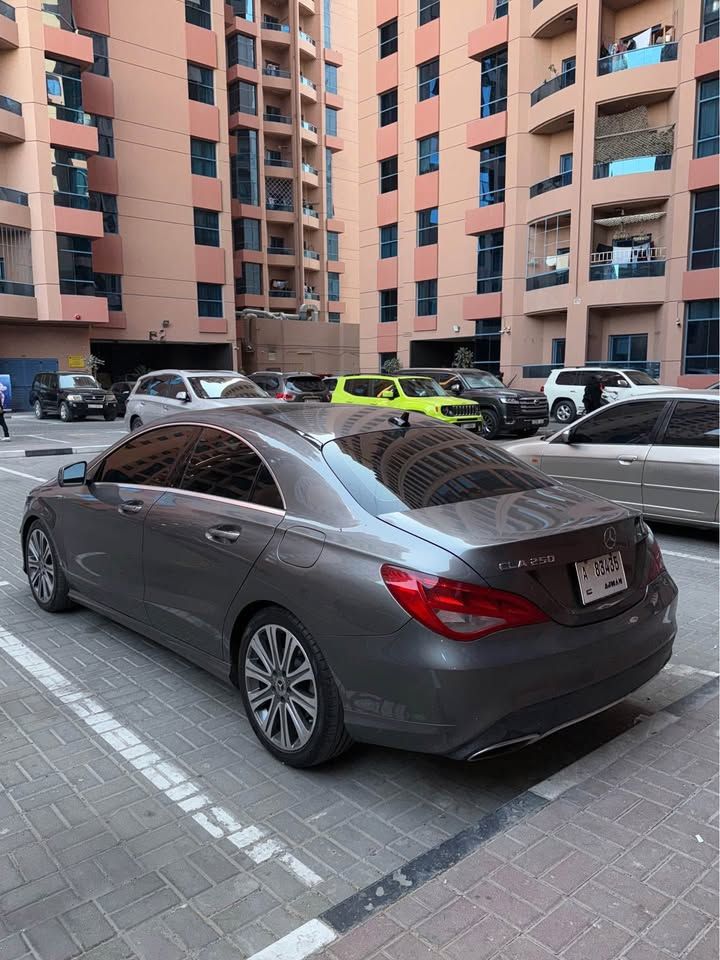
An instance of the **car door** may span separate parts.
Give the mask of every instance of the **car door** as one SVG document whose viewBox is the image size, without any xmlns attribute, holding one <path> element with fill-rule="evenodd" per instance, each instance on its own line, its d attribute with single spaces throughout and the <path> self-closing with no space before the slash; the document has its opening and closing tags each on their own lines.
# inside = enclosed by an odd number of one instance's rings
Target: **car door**
<svg viewBox="0 0 720 960">
<path fill-rule="evenodd" d="M 568 432 L 570 440 L 567 444 L 558 438 L 543 449 L 542 469 L 552 477 L 579 486 L 592 492 L 635 509 L 642 509 L 642 480 L 644 463 L 661 416 L 666 409 L 667 401 L 658 399 L 630 401 L 605 407 L 575 424 Z"/>
<path fill-rule="evenodd" d="M 720 405 L 716 400 L 677 400 L 666 426 L 650 449 L 645 464 L 642 483 L 643 508 L 649 516 L 703 523 L 715 523 L 718 515 L 718 490 L 720 483 L 719 417 Z"/>
<path fill-rule="evenodd" d="M 44 386 L 45 398 L 44 405 L 49 412 L 56 413 L 59 411 L 59 378 L 57 374 L 50 373 L 45 375 L 46 379 Z"/>
<path fill-rule="evenodd" d="M 192 391 L 181 374 L 169 374 L 163 378 L 163 382 L 160 389 L 162 417 L 174 416 L 181 412 L 185 407 L 189 407 L 191 403 Z M 184 398 L 180 398 L 184 393 Z"/>
<path fill-rule="evenodd" d="M 133 435 L 109 454 L 93 472 L 86 487 L 73 491 L 62 514 L 62 532 L 69 579 L 73 588 L 89 599 L 137 620 L 147 621 L 143 606 L 144 590 L 142 554 L 143 527 L 148 511 L 170 484 L 175 473 L 199 432 L 199 428 L 172 425 L 168 428 L 157 428 Z"/>
<path fill-rule="evenodd" d="M 622 399 L 629 399 L 633 394 L 633 384 L 621 373 L 601 374 L 601 378 L 603 390 L 603 396 L 607 401 L 612 402 Z"/>
<path fill-rule="evenodd" d="M 224 619 L 232 601 L 284 516 L 283 500 L 271 473 L 259 456 L 244 440 L 223 430 L 203 427 L 177 488 L 162 494 L 149 511 L 144 534 L 145 605 L 150 623 L 172 637 L 217 658 L 221 658 Z"/>
<path fill-rule="evenodd" d="M 154 374 L 146 377 L 140 381 L 133 397 L 133 414 L 139 416 L 145 426 L 163 417 L 163 396 L 164 386 L 170 375 Z"/>
</svg>

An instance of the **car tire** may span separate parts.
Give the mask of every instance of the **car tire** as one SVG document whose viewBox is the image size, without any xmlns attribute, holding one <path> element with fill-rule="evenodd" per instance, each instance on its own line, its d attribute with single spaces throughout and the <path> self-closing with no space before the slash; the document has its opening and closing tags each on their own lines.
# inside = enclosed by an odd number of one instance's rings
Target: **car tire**
<svg viewBox="0 0 720 960">
<path fill-rule="evenodd" d="M 140 417 L 135 416 L 130 419 L 130 431 L 133 432 L 139 429 L 144 425 Z"/>
<path fill-rule="evenodd" d="M 116 420 L 117 416 L 117 411 L 107 412 L 103 413 L 104 420 L 108 422 L 112 422 Z"/>
<path fill-rule="evenodd" d="M 347 749 L 352 741 L 345 729 L 342 704 L 339 691 L 324 656 L 311 634 L 295 616 L 278 606 L 269 606 L 254 615 L 244 630 L 238 654 L 238 682 L 246 713 L 254 732 L 264 747 L 283 764 L 298 768 L 308 768 L 327 762 Z M 287 678 L 304 670 L 305 679 L 292 681 Z M 290 660 L 286 668 L 282 663 L 289 654 Z"/>
<path fill-rule="evenodd" d="M 34 415 L 37 420 L 41 420 L 45 418 L 45 414 L 41 404 L 40 400 L 36 400 L 34 404 Z"/>
<path fill-rule="evenodd" d="M 71 423 L 74 419 L 74 415 L 72 410 L 67 402 L 63 401 L 60 405 L 59 411 L 59 415 L 62 422 L 67 423 Z"/>
<path fill-rule="evenodd" d="M 558 422 L 564 424 L 572 423 L 577 418 L 577 409 L 573 401 L 568 399 L 563 399 L 556 401 L 552 409 L 552 417 Z"/>
<path fill-rule="evenodd" d="M 484 439 L 488 440 L 493 439 L 498 435 L 501 424 L 501 420 L 497 412 L 492 409 L 482 409 L 482 415 L 483 421 L 481 427 L 481 433 Z"/>
<path fill-rule="evenodd" d="M 69 585 L 60 564 L 56 547 L 48 530 L 41 521 L 35 520 L 30 527 L 24 542 L 24 560 L 31 591 L 35 602 L 46 612 L 60 612 L 72 608 L 72 603 L 69 598 Z"/>
</svg>

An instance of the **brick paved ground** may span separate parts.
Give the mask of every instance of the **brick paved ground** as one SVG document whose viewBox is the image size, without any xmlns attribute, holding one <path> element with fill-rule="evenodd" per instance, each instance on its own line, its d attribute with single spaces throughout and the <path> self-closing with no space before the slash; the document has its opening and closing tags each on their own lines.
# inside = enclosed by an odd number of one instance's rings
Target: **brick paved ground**
<svg viewBox="0 0 720 960">
<path fill-rule="evenodd" d="M 62 461 L 50 458 L 0 462 L 0 626 L 15 637 L 187 775 L 244 825 L 251 823 L 316 874 L 320 882 L 308 886 L 274 856 L 258 862 L 223 835 L 213 836 L 12 657 L 0 651 L 0 960 L 68 958 L 243 959 L 448 838 L 606 741 L 706 683 L 717 664 L 717 546 L 712 538 L 661 531 L 669 568 L 681 586 L 680 634 L 672 667 L 623 705 L 513 757 L 471 766 L 361 746 L 327 769 L 304 774 L 279 767 L 252 737 L 235 692 L 167 651 L 85 610 L 55 617 L 44 614 L 31 602 L 20 567 L 17 529 L 24 496 L 38 478 L 54 475 Z M 703 960 L 712 946 L 714 859 L 717 855 L 716 738 L 710 704 L 671 722 L 649 739 L 621 739 L 611 766 L 590 768 L 593 775 L 533 817 L 496 837 L 451 870 L 410 894 L 326 951 L 326 957 L 427 957 L 519 960 L 686 957 Z"/>
</svg>

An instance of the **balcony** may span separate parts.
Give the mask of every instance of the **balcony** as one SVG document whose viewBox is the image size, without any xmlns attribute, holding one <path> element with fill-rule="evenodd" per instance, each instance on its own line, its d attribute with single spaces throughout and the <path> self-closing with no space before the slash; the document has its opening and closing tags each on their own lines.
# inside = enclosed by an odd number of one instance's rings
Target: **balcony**
<svg viewBox="0 0 720 960">
<path fill-rule="evenodd" d="M 593 179 L 599 179 L 620 176 L 671 170 L 672 154 L 663 154 L 652 156 L 636 157 L 621 159 L 605 163 L 596 163 L 593 168 Z"/>
<path fill-rule="evenodd" d="M 320 270 L 320 254 L 318 251 L 306 247 L 303 251 L 304 267 L 305 271 L 311 271 L 316 272 Z"/>
<path fill-rule="evenodd" d="M 273 256 L 289 258 L 294 258 L 295 253 L 294 248 L 276 245 L 271 245 L 266 248 L 267 256 Z"/>
<path fill-rule="evenodd" d="M 292 82 L 291 73 L 284 69 L 274 66 L 267 66 L 262 69 L 262 84 L 265 89 L 290 92 L 292 88 Z"/>
<path fill-rule="evenodd" d="M 546 81 L 537 88 L 531 94 L 531 107 L 550 96 L 575 84 L 576 76 L 576 72 L 574 68 L 556 76 L 551 80 Z"/>
<path fill-rule="evenodd" d="M 637 254 L 629 248 L 619 248 L 615 250 L 598 252 L 591 255 L 589 277 L 590 281 L 631 279 L 640 278 L 661 277 L 665 276 L 666 251 L 665 247 L 653 247 L 647 250 Z M 618 250 L 624 250 L 621 255 Z M 621 256 L 623 263 L 619 260 Z"/>
<path fill-rule="evenodd" d="M 265 129 L 266 134 L 273 133 L 277 136 L 282 137 L 292 137 L 292 117 L 290 116 L 277 113 L 263 113 L 263 120 L 266 126 Z"/>
<path fill-rule="evenodd" d="M 248 0 L 227 0 L 232 8 L 234 17 L 253 23 L 253 19 L 252 3 L 248 3 Z"/>
<path fill-rule="evenodd" d="M 25 141 L 25 128 L 22 113 L 22 104 L 6 96 L 0 96 L 0 141 L 8 143 L 16 143 Z"/>
<path fill-rule="evenodd" d="M 298 47 L 300 55 L 310 59 L 316 59 L 317 55 L 316 43 L 313 37 L 301 29 L 298 32 L 299 43 Z"/>
<path fill-rule="evenodd" d="M 623 71 L 677 60 L 678 54 L 678 43 L 675 41 L 667 43 L 657 44 L 639 49 L 627 51 L 599 58 L 597 71 L 599 76 L 603 76 Z"/>
<path fill-rule="evenodd" d="M 569 265 L 564 267 L 559 267 L 552 271 L 548 272 L 532 274 L 526 278 L 526 291 L 538 290 L 566 284 L 569 282 Z"/>
<path fill-rule="evenodd" d="M 15 19 L 15 10 L 11 5 L 0 0 L 0 49 L 16 49 L 19 44 L 18 29 Z"/>
<path fill-rule="evenodd" d="M 285 49 L 289 48 L 291 40 L 289 24 L 272 21 L 265 19 L 261 22 L 262 36 L 262 42 L 264 46 L 272 46 L 281 47 Z"/>
<path fill-rule="evenodd" d="M 293 166 L 293 161 L 288 159 L 275 157 L 266 155 L 264 161 L 264 166 L 270 168 L 276 168 L 286 170 L 292 170 Z"/>
<path fill-rule="evenodd" d="M 310 102 L 317 102 L 317 89 L 316 85 L 313 81 L 301 74 L 299 79 L 300 81 L 300 96 Z"/>
<path fill-rule="evenodd" d="M 529 189 L 529 194 L 530 198 L 538 196 L 572 184 L 572 171 L 570 170 L 545 179 L 533 185 Z"/>
<path fill-rule="evenodd" d="M 316 145 L 318 144 L 318 130 L 315 125 L 304 119 L 302 119 L 300 124 L 301 130 L 301 137 L 304 142 L 309 144 Z"/>
</svg>

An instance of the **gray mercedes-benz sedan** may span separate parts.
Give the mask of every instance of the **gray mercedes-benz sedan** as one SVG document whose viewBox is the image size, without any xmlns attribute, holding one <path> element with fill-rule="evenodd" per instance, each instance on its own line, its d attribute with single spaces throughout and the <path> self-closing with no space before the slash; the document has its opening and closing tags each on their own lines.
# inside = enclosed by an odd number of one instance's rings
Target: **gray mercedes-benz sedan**
<svg viewBox="0 0 720 960">
<path fill-rule="evenodd" d="M 350 406 L 263 405 L 180 416 L 131 434 L 94 460 L 62 468 L 57 479 L 35 489 L 28 497 L 21 532 L 25 568 L 35 600 L 46 611 L 62 611 L 74 602 L 103 613 L 238 685 L 251 726 L 264 746 L 284 763 L 307 767 L 329 760 L 354 739 L 469 760 L 523 744 L 608 707 L 650 680 L 672 655 L 677 591 L 651 532 L 638 514 L 583 491 L 561 485 L 477 436 L 425 417 Z"/>
</svg>

